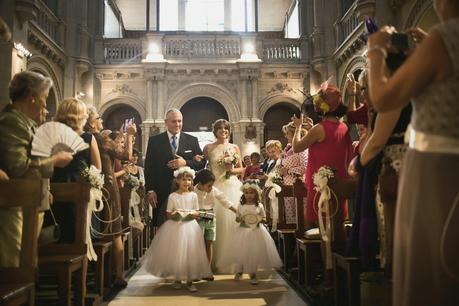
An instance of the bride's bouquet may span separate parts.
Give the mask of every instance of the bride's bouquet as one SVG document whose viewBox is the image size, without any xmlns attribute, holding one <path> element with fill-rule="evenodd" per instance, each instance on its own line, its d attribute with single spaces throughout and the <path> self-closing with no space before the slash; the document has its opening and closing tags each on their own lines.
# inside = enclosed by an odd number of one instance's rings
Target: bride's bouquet
<svg viewBox="0 0 459 306">
<path fill-rule="evenodd" d="M 221 166 L 225 168 L 226 168 L 229 166 L 233 166 L 237 165 L 239 158 L 240 158 L 238 154 L 234 152 L 232 152 L 224 151 L 222 156 L 219 158 L 218 163 Z M 231 174 L 231 173 L 228 169 L 225 173 L 225 178 L 228 179 L 230 178 Z"/>
</svg>

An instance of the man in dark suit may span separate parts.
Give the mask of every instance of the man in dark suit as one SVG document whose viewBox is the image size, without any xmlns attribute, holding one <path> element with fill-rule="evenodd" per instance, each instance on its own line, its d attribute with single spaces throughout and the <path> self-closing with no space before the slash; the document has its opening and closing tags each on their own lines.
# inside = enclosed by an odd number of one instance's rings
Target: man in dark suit
<svg viewBox="0 0 459 306">
<path fill-rule="evenodd" d="M 153 225 L 160 226 L 166 219 L 166 214 L 167 200 L 170 193 L 173 177 L 173 171 L 184 166 L 188 166 L 196 171 L 204 168 L 206 161 L 202 159 L 202 151 L 199 146 L 197 138 L 188 134 L 181 132 L 183 124 L 183 117 L 181 113 L 178 109 L 170 109 L 166 114 L 165 123 L 167 130 L 162 133 L 149 138 L 145 162 L 145 185 L 149 201 L 154 208 Z"/>
</svg>

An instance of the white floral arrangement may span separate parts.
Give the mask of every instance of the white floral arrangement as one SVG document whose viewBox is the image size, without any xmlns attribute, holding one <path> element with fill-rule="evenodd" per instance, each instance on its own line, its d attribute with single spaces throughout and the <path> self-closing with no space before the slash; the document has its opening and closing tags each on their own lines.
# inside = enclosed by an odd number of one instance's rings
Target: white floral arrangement
<svg viewBox="0 0 459 306">
<path fill-rule="evenodd" d="M 328 186 L 329 179 L 333 178 L 335 175 L 333 169 L 327 166 L 321 166 L 318 170 L 313 176 L 314 190 L 318 191 L 317 195 L 321 194 L 320 195 L 318 201 L 318 211 L 317 213 L 319 217 L 319 232 L 323 241 L 325 242 L 325 266 L 328 270 L 332 268 L 332 255 L 331 244 L 332 239 L 331 218 L 337 213 L 330 210 L 330 202 L 332 199 L 332 195 L 338 203 L 336 195 Z"/>
<path fill-rule="evenodd" d="M 328 184 L 329 179 L 334 177 L 334 172 L 330 167 L 326 166 L 321 166 L 318 170 L 313 176 L 313 180 L 314 186 L 315 184 L 314 190 L 321 192 Z"/>
<path fill-rule="evenodd" d="M 89 184 L 91 188 L 94 188 L 100 190 L 103 188 L 104 182 L 104 176 L 99 169 L 97 169 L 94 165 L 90 165 L 90 166 L 83 169 L 81 173 L 82 178 L 84 179 L 85 183 Z"/>
<path fill-rule="evenodd" d="M 137 177 L 130 174 L 129 174 L 126 180 L 125 181 L 126 185 L 131 188 L 136 188 L 140 186 L 140 182 L 138 178 Z"/>
<path fill-rule="evenodd" d="M 276 168 L 268 174 L 268 180 L 275 184 L 280 185 L 284 184 L 283 183 L 283 177 L 279 171 L 278 167 L 276 165 Z"/>
<path fill-rule="evenodd" d="M 179 168 L 173 172 L 174 177 L 176 178 L 180 175 L 184 173 L 186 173 L 190 174 L 193 178 L 194 180 L 195 176 L 195 171 L 189 167 L 188 166 L 184 166 Z"/>
<path fill-rule="evenodd" d="M 221 157 L 219 158 L 218 163 L 221 166 L 226 168 L 228 165 L 236 166 L 240 157 L 237 153 L 234 152 L 224 151 Z M 231 172 L 226 170 L 225 177 L 227 179 L 231 176 Z"/>
</svg>

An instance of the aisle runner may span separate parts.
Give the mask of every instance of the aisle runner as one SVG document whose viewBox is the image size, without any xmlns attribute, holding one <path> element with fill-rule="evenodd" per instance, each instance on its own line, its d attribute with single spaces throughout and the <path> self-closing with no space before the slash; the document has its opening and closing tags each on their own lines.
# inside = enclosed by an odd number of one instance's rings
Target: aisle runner
<svg viewBox="0 0 459 306">
<path fill-rule="evenodd" d="M 307 305 L 285 282 L 280 276 L 274 273 L 271 281 L 260 280 L 260 284 L 256 286 L 250 284 L 248 276 L 244 274 L 244 279 L 238 282 L 234 281 L 233 275 L 216 275 L 214 282 L 201 282 L 195 283 L 199 291 L 193 294 L 187 291 L 184 286 L 181 290 L 173 289 L 170 284 L 164 284 L 162 280 L 147 274 L 142 268 L 130 279 L 128 287 L 124 290 L 113 300 L 108 304 L 103 305 L 116 306 L 141 306 L 145 305 L 180 306 L 184 305 L 189 306 L 213 305 L 222 306 L 235 306 L 290 305 L 288 306 L 303 305 Z"/>
</svg>

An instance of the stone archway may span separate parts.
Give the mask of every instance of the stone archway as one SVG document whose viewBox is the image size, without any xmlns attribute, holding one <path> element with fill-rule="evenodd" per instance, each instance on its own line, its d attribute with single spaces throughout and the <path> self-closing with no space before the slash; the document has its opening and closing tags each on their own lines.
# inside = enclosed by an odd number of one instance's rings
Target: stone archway
<svg viewBox="0 0 459 306">
<path fill-rule="evenodd" d="M 225 88 L 220 85 L 213 83 L 192 83 L 187 85 L 181 89 L 175 94 L 170 98 L 167 104 L 167 109 L 174 108 L 180 109 L 189 101 L 195 98 L 202 97 L 207 97 L 217 101 L 222 105 L 228 115 L 228 120 L 231 122 L 236 122 L 240 120 L 240 112 L 238 104 L 236 98 Z"/>
<path fill-rule="evenodd" d="M 282 130 L 282 126 L 290 122 L 293 114 L 297 106 L 285 102 L 281 102 L 274 105 L 269 108 L 265 113 L 263 117 L 263 122 L 265 123 L 264 132 L 264 143 L 269 140 L 280 140 L 284 147 L 287 143 L 287 141 L 283 135 Z"/>
<path fill-rule="evenodd" d="M 183 115 L 184 119 L 183 127 L 183 131 L 187 132 L 202 131 L 212 131 L 212 124 L 215 120 L 220 119 L 228 119 L 228 115 L 225 109 L 220 102 L 214 99 L 207 97 L 196 97 L 186 102 L 180 109 Z"/>
<path fill-rule="evenodd" d="M 409 14 L 404 23 L 404 30 L 409 28 L 418 26 L 422 28 L 423 30 L 427 31 L 435 24 L 439 21 L 434 11 L 432 1 L 422 0 L 417 0 L 415 4 L 412 7 Z"/>
<path fill-rule="evenodd" d="M 46 60 L 46 58 L 39 56 L 32 56 L 29 60 L 27 64 L 29 70 L 39 73 L 45 76 L 50 78 L 53 82 L 53 86 L 51 87 L 47 101 L 47 108 L 49 113 L 47 120 L 50 120 L 55 115 L 59 101 L 63 99 L 62 93 L 60 89 L 60 83 L 58 80 L 57 76 L 52 67 Z"/>
<path fill-rule="evenodd" d="M 102 117 L 104 121 L 104 128 L 109 129 L 113 131 L 119 131 L 125 120 L 133 118 L 137 126 L 136 142 L 133 147 L 142 152 L 142 131 L 139 125 L 143 122 L 140 113 L 133 107 L 124 103 L 118 103 L 111 106 L 104 111 L 100 111 Z"/>
</svg>

